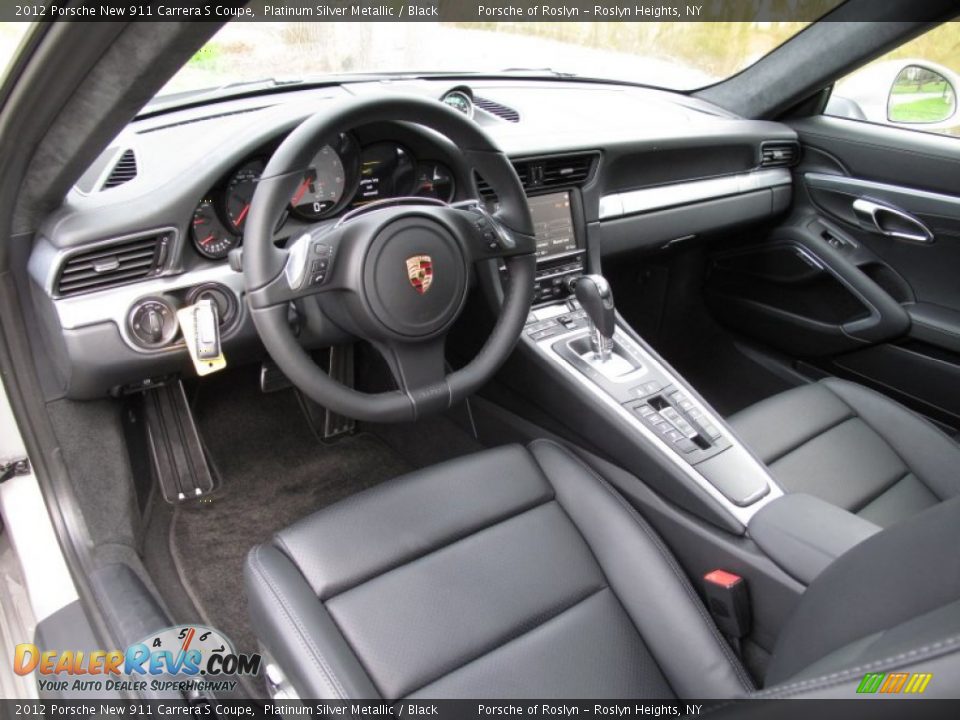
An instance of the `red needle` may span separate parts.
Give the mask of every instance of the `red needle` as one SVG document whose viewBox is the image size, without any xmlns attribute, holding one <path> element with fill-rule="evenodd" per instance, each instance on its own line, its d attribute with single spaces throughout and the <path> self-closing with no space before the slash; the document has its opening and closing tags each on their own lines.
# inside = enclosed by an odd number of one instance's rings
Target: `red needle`
<svg viewBox="0 0 960 720">
<path fill-rule="evenodd" d="M 201 244 L 202 244 L 206 245 L 207 243 L 215 238 L 215 234 L 211 234 L 202 240 L 201 239 Z"/>
<path fill-rule="evenodd" d="M 306 178 L 303 182 L 298 189 L 292 201 L 292 205 L 297 205 L 304 195 L 309 187 L 310 183 L 310 178 Z"/>
<path fill-rule="evenodd" d="M 247 203 L 242 210 L 236 219 L 235 224 L 239 227 L 244 220 L 250 208 L 250 203 Z"/>
</svg>

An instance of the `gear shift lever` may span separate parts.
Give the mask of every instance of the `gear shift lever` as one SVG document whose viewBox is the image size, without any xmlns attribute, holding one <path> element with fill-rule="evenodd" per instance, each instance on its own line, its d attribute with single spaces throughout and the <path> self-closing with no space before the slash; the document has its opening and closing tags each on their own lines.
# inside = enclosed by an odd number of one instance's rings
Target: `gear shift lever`
<svg viewBox="0 0 960 720">
<path fill-rule="evenodd" d="M 605 362 L 610 359 L 616 322 L 613 294 L 609 284 L 603 276 L 594 274 L 580 276 L 574 283 L 574 291 L 576 298 L 586 313 L 590 323 L 590 332 L 591 348 L 601 362 Z"/>
</svg>

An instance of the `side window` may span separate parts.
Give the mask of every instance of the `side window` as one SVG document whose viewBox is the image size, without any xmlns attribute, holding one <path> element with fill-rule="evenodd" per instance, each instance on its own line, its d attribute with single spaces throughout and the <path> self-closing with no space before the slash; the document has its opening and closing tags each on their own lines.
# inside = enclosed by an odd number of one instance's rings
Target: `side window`
<svg viewBox="0 0 960 720">
<path fill-rule="evenodd" d="M 829 115 L 913 130 L 930 132 L 960 137 L 960 123 L 957 94 L 960 89 L 960 22 L 949 22 L 935 28 L 862 67 L 837 82 L 824 112 Z"/>
</svg>

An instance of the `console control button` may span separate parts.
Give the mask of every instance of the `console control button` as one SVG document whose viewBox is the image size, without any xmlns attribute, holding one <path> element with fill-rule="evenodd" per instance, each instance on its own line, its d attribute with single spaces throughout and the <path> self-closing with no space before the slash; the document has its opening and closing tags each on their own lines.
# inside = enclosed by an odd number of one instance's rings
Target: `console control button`
<svg viewBox="0 0 960 720">
<path fill-rule="evenodd" d="M 646 397 L 662 391 L 662 385 L 656 381 L 649 381 L 635 387 L 630 391 L 638 397 Z"/>
</svg>

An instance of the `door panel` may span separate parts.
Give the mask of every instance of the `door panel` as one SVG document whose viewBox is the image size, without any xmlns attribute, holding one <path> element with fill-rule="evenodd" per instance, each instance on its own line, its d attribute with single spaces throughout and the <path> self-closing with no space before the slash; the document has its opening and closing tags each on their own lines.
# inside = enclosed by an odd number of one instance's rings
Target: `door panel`
<svg viewBox="0 0 960 720">
<path fill-rule="evenodd" d="M 755 256 L 746 264 L 754 274 L 742 272 L 745 263 L 728 252 L 714 256 L 706 289 L 713 308 L 724 322 L 768 345 L 827 372 L 863 381 L 952 426 L 960 428 L 960 139 L 820 116 L 793 123 L 803 147 L 803 159 L 794 172 L 794 206 L 790 217 L 779 227 L 735 252 Z M 808 272 L 778 277 L 761 261 L 777 248 L 792 248 L 814 260 Z"/>
<path fill-rule="evenodd" d="M 897 185 L 821 173 L 803 173 L 802 180 L 812 204 L 825 215 L 843 224 L 848 232 L 881 261 L 895 269 L 913 289 L 917 301 L 960 309 L 960 196 L 929 192 L 901 184 Z M 919 241 L 893 237 L 881 233 L 856 212 L 855 204 L 864 200 L 873 201 L 879 205 L 906 213 L 924 226 L 932 234 L 928 240 Z M 960 138 L 953 141 L 960 145 Z"/>
</svg>

